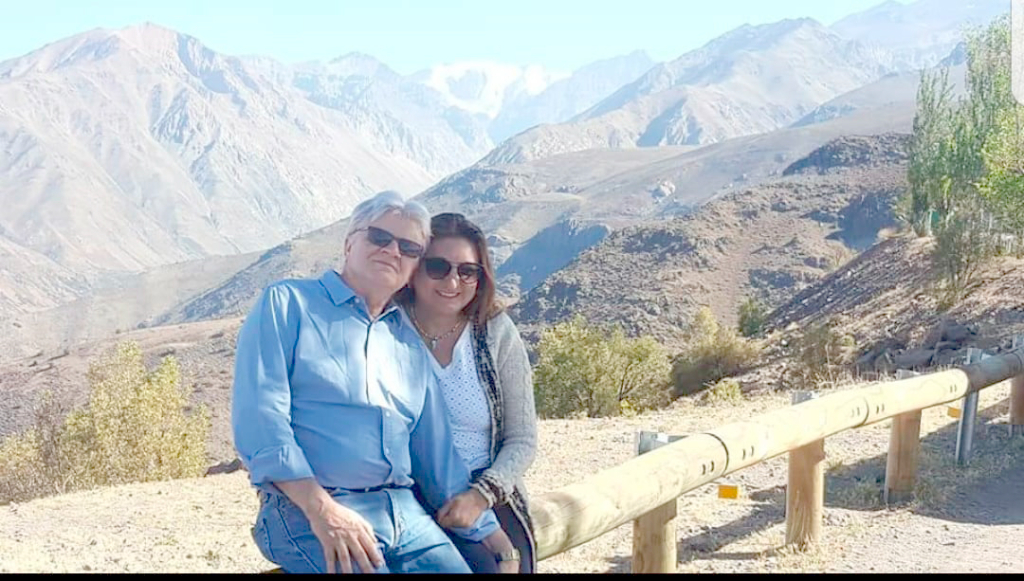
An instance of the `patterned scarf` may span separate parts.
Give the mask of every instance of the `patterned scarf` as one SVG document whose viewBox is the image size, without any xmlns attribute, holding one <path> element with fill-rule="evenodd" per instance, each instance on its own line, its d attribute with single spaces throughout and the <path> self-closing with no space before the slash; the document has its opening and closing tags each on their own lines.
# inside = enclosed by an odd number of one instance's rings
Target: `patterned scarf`
<svg viewBox="0 0 1024 581">
<path fill-rule="evenodd" d="M 480 380 L 485 389 L 491 416 L 491 435 L 490 458 L 492 464 L 502 443 L 500 439 L 503 432 L 503 414 L 504 406 L 503 397 L 497 382 L 497 374 L 491 352 L 487 342 L 487 324 L 473 320 L 474 357 Z M 494 505 L 508 504 L 523 522 L 532 548 L 533 545 L 533 525 L 525 498 L 517 488 L 509 494 L 504 494 L 501 487 L 480 470 L 473 474 L 475 481 L 487 489 L 494 498 Z"/>
</svg>

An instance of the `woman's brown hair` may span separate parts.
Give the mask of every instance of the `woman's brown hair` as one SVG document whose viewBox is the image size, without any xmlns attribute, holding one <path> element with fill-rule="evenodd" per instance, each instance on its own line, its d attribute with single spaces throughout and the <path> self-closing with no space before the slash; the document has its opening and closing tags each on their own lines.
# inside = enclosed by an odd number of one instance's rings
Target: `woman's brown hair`
<svg viewBox="0 0 1024 581">
<path fill-rule="evenodd" d="M 460 213 L 440 213 L 431 218 L 431 242 L 445 238 L 461 238 L 470 243 L 475 249 L 482 267 L 482 272 L 478 282 L 475 297 L 462 311 L 466 316 L 482 324 L 503 311 L 503 306 L 497 296 L 496 287 L 496 279 L 486 239 L 481 229 Z M 398 292 L 398 300 L 405 304 L 414 303 L 414 291 L 408 286 Z"/>
</svg>

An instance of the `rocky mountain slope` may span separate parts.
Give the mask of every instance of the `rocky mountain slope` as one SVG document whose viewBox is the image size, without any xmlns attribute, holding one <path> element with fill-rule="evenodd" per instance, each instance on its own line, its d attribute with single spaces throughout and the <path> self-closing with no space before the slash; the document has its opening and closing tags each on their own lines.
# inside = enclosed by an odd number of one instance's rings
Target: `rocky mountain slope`
<svg viewBox="0 0 1024 581">
<path fill-rule="evenodd" d="M 644 51 L 635 51 L 626 55 L 594 62 L 577 69 L 571 75 L 556 80 L 536 94 L 521 92 L 509 99 L 489 124 L 489 133 L 496 144 L 512 136 L 537 125 L 555 123 L 565 121 L 585 111 L 613 93 L 624 85 L 637 79 L 656 64 Z"/>
<path fill-rule="evenodd" d="M 393 189 L 411 195 L 482 157 L 494 145 L 488 133 L 491 120 L 504 111 L 502 126 L 511 131 L 523 123 L 559 121 L 586 108 L 647 68 L 649 60 L 643 52 L 593 64 L 564 79 L 544 78 L 533 92 L 509 90 L 499 109 L 482 114 L 470 104 L 452 101 L 452 90 L 461 78 L 447 78 L 443 93 L 415 75 L 401 76 L 368 55 L 352 54 L 327 62 L 286 65 L 266 58 L 226 56 L 213 51 L 194 38 L 149 23 L 118 30 L 95 30 L 56 42 L 0 66 L 0 221 L 0 318 L 38 311 L 84 297 L 93 289 L 109 285 L 106 277 L 203 257 L 259 251 L 344 217 L 357 202 L 378 190 Z M 517 86 L 530 80 L 524 73 Z"/>
<path fill-rule="evenodd" d="M 848 16 L 831 25 L 830 29 L 842 36 L 886 49 L 890 54 L 894 64 L 901 69 L 917 69 L 933 66 L 946 56 L 961 40 L 964 27 L 983 26 L 998 16 L 1009 12 L 1011 3 L 1006 0 L 916 0 L 904 3 L 893 0 L 888 0 L 870 9 Z"/>
<path fill-rule="evenodd" d="M 628 54 L 589 63 L 567 74 L 547 70 L 539 65 L 519 66 L 497 63 L 472 61 L 438 65 L 406 77 L 409 82 L 419 84 L 440 94 L 447 105 L 470 114 L 482 122 L 493 143 L 498 143 L 537 124 L 562 122 L 586 110 L 624 85 L 633 81 L 655 64 L 644 51 L 638 50 Z"/>
<path fill-rule="evenodd" d="M 867 114 L 877 111 L 882 111 L 912 118 L 916 110 L 916 99 L 921 77 L 920 71 L 891 73 L 874 82 L 839 96 L 817 107 L 792 125 L 796 127 L 822 122 L 859 112 Z M 948 68 L 948 77 L 951 87 L 951 94 L 954 100 L 965 93 L 966 67 L 962 60 L 957 61 L 951 53 L 950 62 L 941 64 L 938 68 Z"/>
<path fill-rule="evenodd" d="M 750 295 L 769 305 L 778 305 L 846 261 L 858 251 L 872 245 L 882 231 L 895 225 L 893 204 L 904 185 L 903 135 L 890 134 L 873 137 L 846 137 L 830 143 L 789 166 L 780 178 L 715 198 L 687 216 L 620 229 L 525 295 L 515 307 L 516 318 L 527 333 L 581 313 L 587 320 L 618 323 L 631 334 L 650 334 L 671 346 L 679 345 L 685 328 L 697 307 L 708 304 L 723 323 L 735 324 L 737 305 Z"/>
<path fill-rule="evenodd" d="M 434 212 L 453 210 L 467 213 L 491 235 L 491 245 L 502 280 L 501 289 L 513 300 L 574 259 L 579 252 L 595 244 L 613 229 L 690 212 L 712 196 L 750 187 L 780 174 L 789 164 L 840 135 L 909 131 L 912 111 L 883 104 L 869 110 L 855 111 L 834 120 L 725 141 L 696 149 L 684 146 L 577 152 L 513 165 L 490 166 L 479 164 L 444 179 L 419 197 Z M 339 243 L 346 224 L 344 220 L 271 249 L 229 257 L 186 262 L 172 269 L 164 266 L 153 275 L 122 276 L 57 309 L 0 314 L 0 360 L 24 356 L 41 349 L 55 349 L 139 326 L 234 316 L 245 311 L 260 288 L 283 276 L 310 274 L 337 263 Z M 53 280 L 44 270 L 26 270 L 25 277 L 37 276 L 41 285 Z M 17 286 L 25 294 L 30 285 Z M 163 275 L 176 272 L 176 279 Z"/>
<path fill-rule="evenodd" d="M 148 24 L 116 31 L 98 30 L 54 43 L 24 57 L 0 64 L 0 139 L 5 153 L 0 160 L 0 191 L 6 192 L 0 216 L 3 237 L 76 269 L 133 270 L 209 255 L 242 252 L 261 248 L 337 219 L 370 192 L 391 187 L 413 194 L 436 177 L 410 148 L 398 157 L 365 142 L 344 112 L 318 105 L 290 87 L 277 84 L 241 60 L 212 52 L 196 39 Z M 461 160 L 471 159 L 476 152 L 468 151 Z"/>
<path fill-rule="evenodd" d="M 1010 255 L 997 258 L 978 272 L 973 288 L 964 299 L 945 312 L 940 309 L 930 257 L 933 240 L 904 234 L 877 244 L 841 268 L 804 289 L 770 313 L 766 326 L 775 330 L 774 344 L 798 334 L 810 326 L 830 322 L 837 332 L 852 335 L 857 346 L 857 370 L 861 372 L 891 372 L 897 369 L 923 369 L 962 362 L 968 347 L 994 352 L 1011 347 L 1014 335 L 1024 333 L 1024 259 Z"/>
<path fill-rule="evenodd" d="M 501 144 L 484 159 L 490 163 L 512 163 L 561 153 L 599 147 L 624 148 L 676 144 L 707 144 L 738 136 L 765 132 L 790 124 L 829 99 L 873 81 L 890 71 L 882 54 L 869 50 L 857 42 L 845 40 L 812 19 L 798 19 L 757 26 L 744 25 L 673 61 L 660 64 L 566 124 L 539 126 Z"/>
<path fill-rule="evenodd" d="M 893 127 L 909 129 L 910 120 L 879 115 L 863 118 L 855 115 L 826 123 L 736 139 L 695 150 L 665 147 L 630 150 L 598 150 L 574 153 L 510 166 L 476 166 L 447 178 L 418 197 L 432 212 L 457 211 L 465 213 L 489 234 L 499 272 L 507 277 L 503 285 L 513 297 L 561 268 L 612 230 L 693 211 L 708 199 L 780 175 L 787 166 L 823 144 L 856 128 L 877 133 Z M 233 316 L 244 312 L 262 287 L 283 276 L 300 275 L 304 276 L 338 264 L 338 246 L 346 225 L 344 221 L 272 249 L 221 285 L 184 301 L 179 306 L 148 323 L 167 324 Z M 536 235 L 546 243 L 530 243 Z"/>
</svg>

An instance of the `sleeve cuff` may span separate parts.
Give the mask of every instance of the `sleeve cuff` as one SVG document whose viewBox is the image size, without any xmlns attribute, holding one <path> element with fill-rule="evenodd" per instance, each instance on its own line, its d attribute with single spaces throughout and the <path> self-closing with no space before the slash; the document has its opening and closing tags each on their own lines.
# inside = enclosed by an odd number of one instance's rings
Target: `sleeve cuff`
<svg viewBox="0 0 1024 581">
<path fill-rule="evenodd" d="M 478 482 L 474 482 L 470 484 L 470 488 L 474 489 L 483 496 L 487 503 L 487 508 L 493 508 L 496 502 L 496 498 L 488 488 L 488 487 Z"/>
<path fill-rule="evenodd" d="M 249 469 L 251 482 L 255 485 L 259 485 L 272 482 L 297 480 L 314 477 L 314 474 L 304 454 L 297 444 L 259 450 L 246 463 Z"/>
<path fill-rule="evenodd" d="M 505 490 L 498 480 L 491 472 L 490 470 L 486 470 L 478 476 L 476 480 L 470 485 L 478 490 L 485 496 L 492 507 L 506 503 L 508 499 Z"/>
</svg>

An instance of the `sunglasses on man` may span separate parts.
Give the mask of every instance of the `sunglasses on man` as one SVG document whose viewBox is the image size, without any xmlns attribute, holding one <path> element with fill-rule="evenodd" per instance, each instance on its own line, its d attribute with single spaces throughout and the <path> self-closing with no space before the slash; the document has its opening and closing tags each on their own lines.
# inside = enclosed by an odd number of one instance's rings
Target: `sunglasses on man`
<svg viewBox="0 0 1024 581">
<path fill-rule="evenodd" d="M 397 237 L 386 230 L 371 226 L 359 229 L 367 231 L 367 239 L 373 244 L 381 248 L 385 248 L 390 245 L 393 241 L 397 240 L 399 252 L 405 257 L 419 259 L 423 254 L 425 249 L 422 244 L 406 239 Z"/>
<path fill-rule="evenodd" d="M 434 280 L 444 280 L 454 268 L 461 282 L 465 284 L 470 284 L 479 280 L 483 272 L 482 266 L 475 263 L 464 263 L 454 264 L 443 258 L 439 257 L 429 257 L 422 260 L 422 267 L 425 271 L 428 277 Z"/>
</svg>

